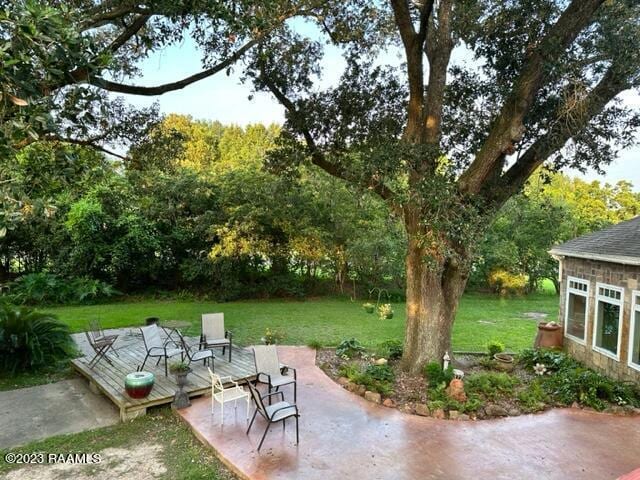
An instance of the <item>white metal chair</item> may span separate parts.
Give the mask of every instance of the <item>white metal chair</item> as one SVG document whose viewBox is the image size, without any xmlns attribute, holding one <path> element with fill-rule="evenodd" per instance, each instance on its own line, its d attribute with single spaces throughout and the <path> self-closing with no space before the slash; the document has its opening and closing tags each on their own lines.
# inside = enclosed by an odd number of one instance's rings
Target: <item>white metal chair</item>
<svg viewBox="0 0 640 480">
<path fill-rule="evenodd" d="M 279 388 L 286 385 L 293 384 L 294 392 L 294 403 L 297 399 L 297 373 L 295 369 L 280 363 L 278 357 L 276 345 L 260 345 L 253 347 L 254 355 L 254 359 L 257 375 L 257 381 L 261 383 L 266 383 L 269 388 L 269 393 L 271 393 L 273 388 L 277 392 Z M 293 372 L 293 376 L 289 375 L 289 372 Z"/>
<path fill-rule="evenodd" d="M 157 357 L 158 359 L 156 365 L 164 358 L 165 376 L 168 376 L 167 359 L 177 355 L 181 355 L 181 360 L 184 360 L 184 350 L 181 348 L 173 347 L 169 347 L 166 341 L 163 341 L 160 334 L 160 329 L 156 324 L 140 328 L 142 335 L 146 351 L 146 355 L 142 365 L 139 367 L 139 371 L 142 371 L 146 362 L 149 357 Z"/>
<path fill-rule="evenodd" d="M 231 362 L 232 350 L 232 333 L 224 328 L 224 313 L 211 313 L 209 314 L 203 314 L 201 317 L 201 348 L 212 349 L 210 348 L 221 347 L 222 349 L 222 355 L 228 347 L 228 361 Z"/>
<path fill-rule="evenodd" d="M 237 401 L 241 399 L 246 400 L 246 421 L 249 421 L 250 399 L 250 394 L 241 387 L 237 382 L 233 381 L 231 376 L 224 376 L 222 377 L 214 373 L 209 368 L 209 373 L 212 381 L 211 404 L 211 414 L 214 414 L 215 401 L 219 403 L 221 408 L 221 424 L 224 424 L 224 403 L 227 402 L 234 401 L 234 409 L 237 409 Z M 224 387 L 225 383 L 233 383 L 232 387 Z"/>
</svg>

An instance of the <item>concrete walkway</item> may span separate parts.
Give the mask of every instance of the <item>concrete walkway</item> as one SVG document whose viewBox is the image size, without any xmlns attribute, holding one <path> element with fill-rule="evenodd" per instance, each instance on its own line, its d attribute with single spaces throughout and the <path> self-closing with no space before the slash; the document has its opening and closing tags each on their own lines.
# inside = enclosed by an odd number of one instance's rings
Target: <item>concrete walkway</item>
<svg viewBox="0 0 640 480">
<path fill-rule="evenodd" d="M 214 448 L 222 459 L 241 477 L 253 479 L 284 479 L 327 480 L 353 478 L 371 479 L 474 479 L 481 480 L 563 479 L 598 480 L 613 479 L 640 466 L 640 419 L 599 414 L 570 409 L 553 410 L 544 414 L 477 422 L 444 421 L 404 414 L 368 402 L 342 389 L 315 366 L 314 351 L 303 347 L 279 347 L 281 361 L 298 368 L 298 405 L 300 409 L 300 445 L 296 447 L 294 421 L 288 422 L 286 432 L 278 424 L 272 428 L 259 455 L 255 450 L 266 425 L 262 419 L 257 419 L 249 436 L 245 435 L 246 426 L 244 406 L 225 409 L 225 425 L 221 426 L 218 411 L 211 417 L 209 397 L 194 401 L 193 406 L 180 412 L 199 438 Z M 292 401 L 293 393 L 285 389 L 285 398 Z"/>
<path fill-rule="evenodd" d="M 57 435 L 78 432 L 119 423 L 119 414 L 110 401 L 100 395 L 90 392 L 86 380 L 77 378 L 29 388 L 0 392 L 0 448 L 9 448 Z"/>
</svg>

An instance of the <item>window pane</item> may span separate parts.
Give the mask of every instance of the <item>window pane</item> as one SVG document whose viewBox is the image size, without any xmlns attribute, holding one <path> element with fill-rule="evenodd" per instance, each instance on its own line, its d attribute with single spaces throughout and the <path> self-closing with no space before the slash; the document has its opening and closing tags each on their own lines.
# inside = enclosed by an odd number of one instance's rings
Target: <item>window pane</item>
<svg viewBox="0 0 640 480">
<path fill-rule="evenodd" d="M 633 338 L 633 342 L 631 355 L 631 359 L 634 364 L 640 365 L 640 312 L 636 311 L 634 314 L 635 323 L 634 321 L 634 332 L 632 332 Z"/>
<path fill-rule="evenodd" d="M 569 297 L 567 315 L 567 333 L 572 336 L 584 340 L 584 333 L 586 317 L 586 298 L 580 295 L 570 293 Z"/>
<path fill-rule="evenodd" d="M 606 350 L 617 356 L 617 350 L 620 307 L 618 305 L 614 305 L 600 301 L 598 303 L 598 317 L 596 337 L 596 346 Z"/>
</svg>

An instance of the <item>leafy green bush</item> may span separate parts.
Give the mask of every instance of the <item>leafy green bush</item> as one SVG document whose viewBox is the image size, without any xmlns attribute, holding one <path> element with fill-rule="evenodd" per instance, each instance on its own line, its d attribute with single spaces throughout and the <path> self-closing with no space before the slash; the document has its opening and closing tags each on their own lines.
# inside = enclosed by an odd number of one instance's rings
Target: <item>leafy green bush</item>
<svg viewBox="0 0 640 480">
<path fill-rule="evenodd" d="M 58 321 L 56 317 L 27 308 L 8 305 L 0 305 L 0 372 L 11 375 L 17 372 L 36 370 L 41 367 L 50 366 L 60 361 L 70 358 L 75 355 L 76 351 L 75 345 L 70 335 L 68 326 Z"/>
<path fill-rule="evenodd" d="M 497 340 L 491 340 L 487 345 L 487 350 L 489 357 L 493 358 L 494 355 L 500 353 L 504 352 L 505 348 L 505 344 Z"/>
<path fill-rule="evenodd" d="M 383 382 L 393 382 L 395 379 L 395 375 L 393 369 L 388 365 L 370 365 L 365 369 L 365 373 L 375 380 Z"/>
<path fill-rule="evenodd" d="M 560 351 L 547 349 L 526 349 L 521 352 L 518 358 L 519 363 L 528 368 L 531 369 L 537 364 L 542 364 L 551 372 L 566 368 L 577 368 L 580 364 L 571 357 Z"/>
<path fill-rule="evenodd" d="M 544 405 L 549 402 L 549 396 L 543 388 L 540 380 L 535 380 L 528 384 L 526 389 L 519 392 L 517 396 L 519 404 L 524 412 L 531 413 L 544 409 Z"/>
<path fill-rule="evenodd" d="M 403 345 L 401 341 L 395 340 L 388 340 L 381 343 L 377 346 L 376 352 L 377 356 L 385 358 L 389 360 L 393 360 L 401 358 L 403 354 Z"/>
<path fill-rule="evenodd" d="M 393 383 L 389 381 L 380 380 L 373 377 L 369 372 L 365 371 L 360 373 L 353 378 L 353 381 L 358 384 L 365 386 L 366 389 L 372 391 L 377 392 L 383 395 L 387 396 L 393 394 Z"/>
<path fill-rule="evenodd" d="M 336 348 L 336 356 L 344 358 L 353 358 L 362 355 L 365 351 L 365 349 L 358 340 L 352 338 L 347 340 L 343 340 Z"/>
<path fill-rule="evenodd" d="M 450 364 L 445 371 L 438 362 L 432 362 L 425 365 L 423 372 L 427 380 L 430 387 L 434 388 L 442 384 L 448 385 L 454 377 L 453 372 L 453 368 Z"/>
<path fill-rule="evenodd" d="M 25 275 L 18 278 L 10 285 L 11 296 L 17 303 L 26 304 L 87 303 L 108 298 L 120 293 L 105 282 L 85 277 L 66 279 L 54 274 L 40 272 Z"/>
<path fill-rule="evenodd" d="M 470 375 L 465 378 L 465 390 L 468 395 L 477 395 L 491 400 L 495 400 L 502 396 L 511 395 L 515 386 L 519 383 L 518 378 L 501 372 L 484 372 Z"/>
<path fill-rule="evenodd" d="M 353 381 L 359 374 L 360 376 L 361 371 L 360 367 L 355 362 L 352 362 L 341 365 L 339 368 L 339 375 L 345 377 Z"/>
<path fill-rule="evenodd" d="M 483 402 L 478 395 L 474 394 L 468 395 L 468 398 L 466 402 L 459 402 L 449 397 L 446 393 L 446 385 L 442 383 L 439 385 L 431 389 L 428 393 L 429 400 L 427 404 L 430 410 L 440 408 L 448 410 L 456 410 L 462 413 L 476 412 L 479 408 L 483 406 Z"/>
<path fill-rule="evenodd" d="M 617 382 L 592 370 L 581 366 L 573 368 L 563 368 L 554 374 L 540 378 L 544 389 L 560 403 L 567 405 L 577 402 L 585 406 L 600 410 L 606 409 L 608 402 L 619 405 L 640 406 L 640 396 L 633 385 Z"/>
</svg>

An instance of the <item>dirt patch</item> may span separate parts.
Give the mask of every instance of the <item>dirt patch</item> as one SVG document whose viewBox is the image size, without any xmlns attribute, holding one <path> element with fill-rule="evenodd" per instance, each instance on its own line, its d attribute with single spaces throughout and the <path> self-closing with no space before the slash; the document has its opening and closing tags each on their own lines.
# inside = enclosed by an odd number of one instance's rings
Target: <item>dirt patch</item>
<svg viewBox="0 0 640 480">
<path fill-rule="evenodd" d="M 138 480 L 152 480 L 160 478 L 167 470 L 163 462 L 164 450 L 161 445 L 144 443 L 131 448 L 108 448 L 98 452 L 101 459 L 100 463 L 90 464 L 83 464 L 63 463 L 44 465 L 32 465 L 14 470 L 7 474 L 6 480 L 66 480 L 72 478 L 76 480 L 124 480 L 134 478 Z"/>
</svg>

